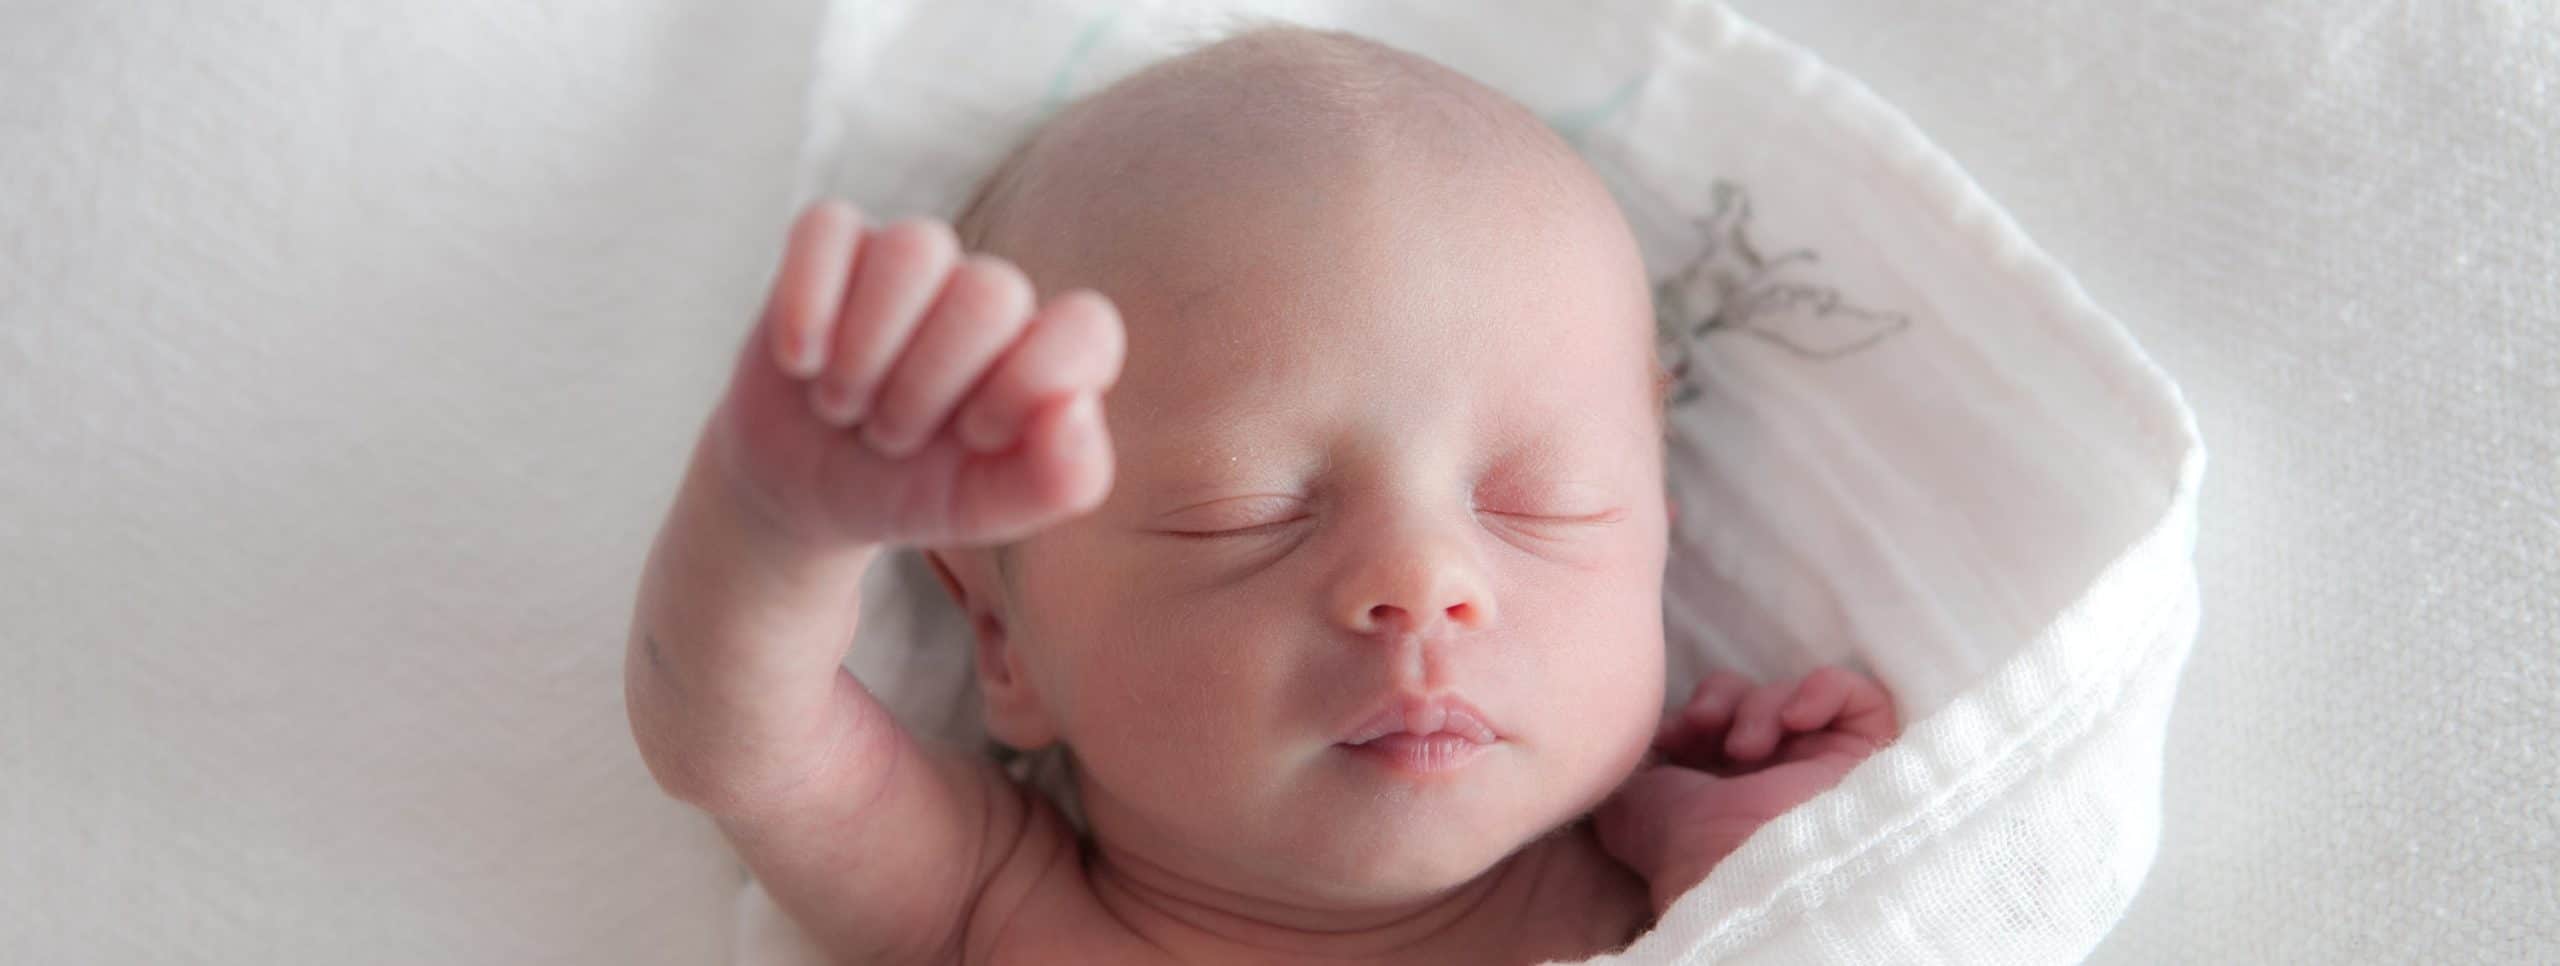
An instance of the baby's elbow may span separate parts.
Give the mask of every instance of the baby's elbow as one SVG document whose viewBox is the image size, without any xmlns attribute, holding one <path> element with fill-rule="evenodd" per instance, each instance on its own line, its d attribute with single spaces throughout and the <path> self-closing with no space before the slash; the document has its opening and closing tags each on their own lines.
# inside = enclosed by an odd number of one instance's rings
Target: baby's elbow
<svg viewBox="0 0 2560 966">
<path fill-rule="evenodd" d="M 742 804 L 740 790 L 717 769 L 680 734 L 661 704 L 650 693 L 651 685 L 637 675 L 626 678 L 626 709 L 628 724 L 642 764 L 661 794 L 714 815 Z"/>
</svg>

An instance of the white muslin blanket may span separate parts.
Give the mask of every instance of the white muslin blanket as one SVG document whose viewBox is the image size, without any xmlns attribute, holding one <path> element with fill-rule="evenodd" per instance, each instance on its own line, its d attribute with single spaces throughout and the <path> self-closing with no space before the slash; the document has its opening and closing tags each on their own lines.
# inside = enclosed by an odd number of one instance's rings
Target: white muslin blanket
<svg viewBox="0 0 2560 966">
<path fill-rule="evenodd" d="M 2162 730 L 2198 620 L 2191 550 L 2203 450 L 2174 384 L 1921 132 L 1851 79 L 1715 4 L 1691 1 L 1113 3 L 1099 0 L 836 0 L 820 44 L 800 193 L 843 195 L 877 214 L 951 213 L 978 177 L 1051 110 L 1154 60 L 1258 19 L 1346 29 L 1435 58 L 1521 100 L 1577 146 L 1611 184 L 1647 253 L 1668 354 L 1680 374 L 1669 465 L 1678 514 L 1664 600 L 1673 696 L 1712 667 L 1773 679 L 1834 661 L 1864 665 L 1898 698 L 1906 733 L 1827 792 L 1765 827 L 1611 963 L 2076 961 L 2109 931 L 2143 880 L 2158 842 Z M 963 629 L 912 561 L 875 570 L 853 665 L 912 728 L 966 741 L 977 734 Z M 752 882 L 740 898 L 739 964 L 819 961 Z"/>
</svg>

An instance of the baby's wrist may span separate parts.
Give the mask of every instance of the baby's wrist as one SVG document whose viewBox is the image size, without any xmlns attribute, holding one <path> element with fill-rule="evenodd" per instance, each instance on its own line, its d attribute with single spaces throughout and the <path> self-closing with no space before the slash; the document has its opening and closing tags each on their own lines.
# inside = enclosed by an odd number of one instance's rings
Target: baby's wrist
<svg viewBox="0 0 2560 966">
<path fill-rule="evenodd" d="M 733 473 L 724 472 L 707 460 L 697 459 L 685 487 L 685 502 L 694 504 L 692 516 L 702 523 L 719 528 L 731 536 L 723 542 L 765 570 L 773 572 L 800 572 L 864 567 L 879 549 L 875 542 L 841 536 L 794 521 L 784 508 Z"/>
</svg>

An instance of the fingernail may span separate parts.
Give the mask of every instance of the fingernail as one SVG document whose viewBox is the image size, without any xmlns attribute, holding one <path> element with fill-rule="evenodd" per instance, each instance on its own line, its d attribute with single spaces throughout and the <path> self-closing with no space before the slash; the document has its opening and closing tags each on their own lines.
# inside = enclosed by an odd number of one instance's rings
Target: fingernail
<svg viewBox="0 0 2560 966">
<path fill-rule="evenodd" d="M 1061 419 L 1066 425 L 1078 427 L 1083 430 L 1089 431 L 1097 427 L 1099 422 L 1098 402 L 1092 396 L 1079 394 L 1069 402 Z"/>
<path fill-rule="evenodd" d="M 787 335 L 788 349 L 791 353 L 794 372 L 799 378 L 807 378 L 818 374 L 823 362 L 820 347 L 816 340 L 807 338 L 804 334 Z"/>
<path fill-rule="evenodd" d="M 1727 744 L 1728 753 L 1739 754 L 1744 750 L 1755 746 L 1759 737 L 1760 728 L 1754 723 L 1736 727 L 1729 737 Z"/>
<path fill-rule="evenodd" d="M 859 432 L 867 445 L 877 452 L 890 457 L 904 457 L 912 451 L 912 445 L 904 439 L 892 438 L 882 433 L 877 422 L 864 424 Z"/>
<path fill-rule="evenodd" d="M 822 381 L 811 385 L 809 392 L 810 404 L 822 421 L 840 427 L 853 425 L 857 417 L 843 389 L 835 384 Z"/>
<path fill-rule="evenodd" d="M 1098 398 L 1092 395 L 1081 395 L 1071 405 L 1066 419 L 1072 435 L 1068 451 L 1072 454 L 1080 456 L 1101 452 L 1106 446 L 1107 430 Z"/>
</svg>

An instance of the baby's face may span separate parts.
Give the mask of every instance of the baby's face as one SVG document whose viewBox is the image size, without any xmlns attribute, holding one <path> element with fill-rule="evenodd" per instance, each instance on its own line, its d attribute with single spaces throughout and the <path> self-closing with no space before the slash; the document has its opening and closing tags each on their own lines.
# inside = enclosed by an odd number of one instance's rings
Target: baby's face
<svg viewBox="0 0 2560 966">
<path fill-rule="evenodd" d="M 1667 522 L 1647 291 L 1634 243 L 1601 189 L 1540 174 L 1445 183 L 1421 165 L 1284 191 L 1244 188 L 1177 199 L 1180 216 L 1138 217 L 1119 235 L 1109 265 L 1082 274 L 1118 302 L 1129 327 L 1129 362 L 1105 404 L 1118 455 L 1114 490 L 1098 510 L 1013 548 L 1006 644 L 1054 733 L 1075 751 L 1090 826 L 1101 841 L 1157 864 L 1311 902 L 1416 897 L 1464 882 L 1538 835 L 1589 810 L 1634 768 L 1659 717 L 1664 667 L 1660 594 Z"/>
</svg>

